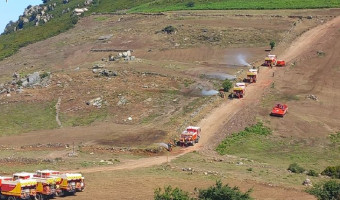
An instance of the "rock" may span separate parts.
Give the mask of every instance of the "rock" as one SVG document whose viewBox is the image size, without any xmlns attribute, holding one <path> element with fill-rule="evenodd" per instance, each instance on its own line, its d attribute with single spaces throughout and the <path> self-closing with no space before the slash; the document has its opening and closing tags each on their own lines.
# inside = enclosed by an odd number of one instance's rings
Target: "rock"
<svg viewBox="0 0 340 200">
<path fill-rule="evenodd" d="M 128 117 L 128 120 L 131 121 L 132 121 L 132 117 Z"/>
<path fill-rule="evenodd" d="M 104 69 L 106 70 L 101 71 L 101 75 L 104 76 L 109 77 L 113 76 L 117 76 L 118 75 L 117 72 L 112 71 L 108 70 Z"/>
<path fill-rule="evenodd" d="M 27 78 L 28 85 L 31 85 L 29 86 L 34 85 L 40 83 L 41 80 L 39 72 L 34 72 L 33 74 L 29 74 Z"/>
<path fill-rule="evenodd" d="M 90 155 L 94 155 L 94 152 L 91 152 Z"/>
<path fill-rule="evenodd" d="M 123 105 L 124 105 L 128 102 L 126 98 L 123 96 L 119 96 L 119 98 L 118 96 L 119 100 L 117 104 L 118 106 Z"/>
<path fill-rule="evenodd" d="M 316 95 L 310 94 L 305 97 L 308 99 L 312 99 L 310 100 L 318 101 L 318 99 Z"/>
<path fill-rule="evenodd" d="M 85 6 L 88 6 L 93 3 L 93 0 L 86 0 L 84 3 Z"/>
<path fill-rule="evenodd" d="M 98 98 L 93 99 L 85 103 L 88 105 L 91 105 L 97 107 L 97 108 L 101 108 L 103 103 L 103 101 L 102 97 L 98 97 Z"/>
<path fill-rule="evenodd" d="M 108 35 L 101 36 L 97 39 L 99 40 L 108 40 L 114 35 L 112 34 Z"/>
<path fill-rule="evenodd" d="M 305 186 L 312 186 L 312 184 L 311 180 L 307 178 L 305 181 L 304 180 L 302 184 Z"/>
<path fill-rule="evenodd" d="M 96 64 L 91 68 L 94 69 L 101 69 L 105 67 L 105 65 L 97 64 Z"/>
</svg>

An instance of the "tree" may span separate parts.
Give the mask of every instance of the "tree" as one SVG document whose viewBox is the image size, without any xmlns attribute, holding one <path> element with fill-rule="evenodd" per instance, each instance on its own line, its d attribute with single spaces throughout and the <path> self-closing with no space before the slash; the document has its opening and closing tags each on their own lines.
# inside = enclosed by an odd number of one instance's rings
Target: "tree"
<svg viewBox="0 0 340 200">
<path fill-rule="evenodd" d="M 194 200 L 190 198 L 188 192 L 186 192 L 176 187 L 174 190 L 171 186 L 166 186 L 168 187 L 164 187 L 164 191 L 163 193 L 161 188 L 156 189 L 154 192 L 154 200 Z"/>
<path fill-rule="evenodd" d="M 222 84 L 222 86 L 225 92 L 228 92 L 232 87 L 232 82 L 231 81 L 227 79 L 228 80 L 225 80 Z"/>
<path fill-rule="evenodd" d="M 277 44 L 273 41 L 271 41 L 270 44 L 271 49 L 275 49 L 274 48 L 276 45 Z"/>
<path fill-rule="evenodd" d="M 199 191 L 199 199 L 202 200 L 251 200 L 252 198 L 250 197 L 251 189 L 244 193 L 241 192 L 238 187 L 235 187 L 231 188 L 228 184 L 223 186 L 221 180 L 217 181 L 215 186 L 212 186 L 207 189 Z"/>
<path fill-rule="evenodd" d="M 168 26 L 163 29 L 162 30 L 162 31 L 168 33 L 166 34 L 171 34 L 176 31 L 176 28 L 170 25 L 171 26 Z"/>
<path fill-rule="evenodd" d="M 187 7 L 194 7 L 195 6 L 195 2 L 191 1 L 187 3 L 186 6 Z"/>
<path fill-rule="evenodd" d="M 307 192 L 317 197 L 317 199 L 322 200 L 339 200 L 340 198 L 340 182 L 334 180 L 330 180 L 322 184 L 317 184 L 312 188 L 311 189 L 307 189 Z"/>
</svg>

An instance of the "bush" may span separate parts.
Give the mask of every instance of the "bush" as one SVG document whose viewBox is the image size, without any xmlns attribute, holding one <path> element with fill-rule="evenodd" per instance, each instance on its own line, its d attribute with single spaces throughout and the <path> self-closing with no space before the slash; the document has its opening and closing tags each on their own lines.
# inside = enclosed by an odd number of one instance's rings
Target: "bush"
<svg viewBox="0 0 340 200">
<path fill-rule="evenodd" d="M 49 73 L 47 72 L 43 72 L 45 73 L 40 74 L 40 78 L 42 79 L 49 76 Z"/>
<path fill-rule="evenodd" d="M 334 178 L 340 179 L 340 165 L 336 166 L 329 166 L 320 174 L 324 175 Z"/>
<path fill-rule="evenodd" d="M 228 153 L 229 148 L 234 144 L 236 144 L 245 139 L 252 136 L 252 135 L 265 136 L 269 135 L 272 133 L 271 129 L 265 126 L 264 126 L 262 122 L 258 122 L 258 123 L 252 126 L 244 128 L 246 129 L 237 133 L 234 133 L 230 136 L 228 136 L 217 146 L 216 151 L 221 154 L 223 155 Z"/>
<path fill-rule="evenodd" d="M 199 191 L 199 199 L 204 200 L 248 200 L 252 199 L 250 196 L 250 194 L 252 190 L 251 189 L 244 193 L 241 192 L 238 187 L 235 187 L 231 188 L 230 186 L 226 185 L 222 186 L 222 182 L 220 180 L 218 181 L 217 181 L 215 186 L 212 186 L 207 189 Z"/>
<path fill-rule="evenodd" d="M 228 92 L 232 87 L 232 82 L 231 81 L 227 79 L 228 80 L 225 80 L 222 84 L 222 86 L 225 92 Z"/>
<path fill-rule="evenodd" d="M 334 180 L 330 180 L 322 184 L 318 184 L 313 187 L 314 188 L 308 189 L 307 188 L 307 192 L 317 197 L 317 199 L 322 200 L 339 200 L 340 198 L 340 184 L 339 182 Z"/>
<path fill-rule="evenodd" d="M 191 199 L 189 196 L 188 192 L 186 192 L 176 187 L 174 190 L 171 186 L 168 186 L 164 188 L 164 192 L 163 193 L 161 188 L 156 189 L 154 192 L 154 199 L 157 200 L 189 200 Z"/>
<path fill-rule="evenodd" d="M 296 163 L 292 163 L 294 164 L 290 164 L 288 168 L 288 170 L 289 170 L 294 173 L 302 173 L 306 170 L 304 168 L 300 166 Z"/>
<path fill-rule="evenodd" d="M 162 31 L 168 33 L 166 34 L 171 34 L 176 31 L 176 28 L 170 25 L 171 26 L 168 26 L 163 29 L 162 30 Z"/>
<path fill-rule="evenodd" d="M 193 1 L 189 2 L 186 4 L 186 7 L 194 7 L 195 6 L 195 2 L 191 2 Z"/>
<path fill-rule="evenodd" d="M 317 177 L 320 175 L 314 170 L 309 170 L 307 173 L 307 175 Z"/>
<path fill-rule="evenodd" d="M 277 44 L 273 41 L 271 41 L 270 44 L 271 49 L 275 49 L 274 48 L 276 45 Z"/>
</svg>

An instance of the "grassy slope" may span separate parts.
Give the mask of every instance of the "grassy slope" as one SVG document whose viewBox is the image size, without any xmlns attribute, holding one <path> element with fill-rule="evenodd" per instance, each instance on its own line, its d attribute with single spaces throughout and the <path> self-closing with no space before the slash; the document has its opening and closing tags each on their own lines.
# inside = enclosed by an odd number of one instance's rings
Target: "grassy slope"
<svg viewBox="0 0 340 200">
<path fill-rule="evenodd" d="M 295 162 L 308 169 L 313 169 L 321 172 L 326 166 L 338 164 L 340 157 L 339 141 L 337 140 L 340 136 L 334 135 L 325 141 L 322 139 L 304 139 L 284 138 L 271 135 L 267 132 L 266 133 L 267 128 L 258 124 L 238 133 L 234 133 L 232 136 L 228 137 L 217 147 L 217 151 L 221 154 L 227 154 L 236 155 L 240 157 L 244 157 L 255 160 L 259 162 L 265 162 L 278 167 L 284 167 L 288 168 L 288 165 Z"/>
<path fill-rule="evenodd" d="M 340 0 L 269 0 L 219 0 L 171 0 L 173 1 L 165 0 L 158 0 L 150 3 L 144 4 L 131 9 L 132 12 L 159 12 L 175 10 L 219 10 L 242 9 L 306 9 L 325 8 L 340 7 Z M 194 7 L 187 6 L 188 2 L 194 2 Z"/>
<path fill-rule="evenodd" d="M 14 104 L 9 104 L 0 106 L 0 110 L 1 114 L 0 119 L 0 135 L 7 135 L 18 134 L 24 132 L 35 130 L 44 129 L 52 129 L 58 126 L 55 120 L 55 102 L 51 102 L 49 103 Z"/>
</svg>

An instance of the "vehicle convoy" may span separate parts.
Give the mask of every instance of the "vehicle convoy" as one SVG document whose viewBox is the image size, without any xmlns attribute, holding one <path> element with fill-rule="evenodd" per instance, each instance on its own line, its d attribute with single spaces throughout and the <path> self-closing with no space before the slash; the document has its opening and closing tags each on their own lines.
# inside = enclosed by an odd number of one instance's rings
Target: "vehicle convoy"
<svg viewBox="0 0 340 200">
<path fill-rule="evenodd" d="M 35 179 L 37 183 L 36 188 L 36 199 L 41 200 L 47 200 L 52 198 L 56 196 L 56 181 L 54 178 L 50 177 L 37 177 L 36 174 L 32 173 L 29 173 L 24 172 L 20 173 L 17 173 L 13 174 L 13 180 L 20 180 Z"/>
<path fill-rule="evenodd" d="M 26 199 L 43 200 L 47 200 L 55 197 L 56 196 L 62 196 L 68 194 L 74 194 L 78 191 L 83 191 L 85 187 L 84 177 L 79 173 L 60 173 L 59 171 L 47 170 L 39 170 L 34 173 L 28 173 L 26 172 L 16 173 L 11 177 L 4 177 L 0 176 L 0 200 L 13 200 Z"/>
<path fill-rule="evenodd" d="M 59 171 L 47 170 L 38 170 L 35 175 L 35 177 L 49 178 L 53 178 L 55 180 L 56 184 L 56 194 L 59 196 L 63 196 L 67 194 L 74 194 L 78 191 L 84 191 L 85 187 L 85 178 L 79 173 L 60 173 Z"/>
<path fill-rule="evenodd" d="M 277 116 L 282 117 L 286 114 L 288 110 L 288 106 L 285 104 L 276 104 L 273 108 L 271 114 L 271 116 Z"/>
<path fill-rule="evenodd" d="M 36 192 L 37 182 L 36 180 L 31 178 L 25 179 L 19 179 L 15 180 L 11 177 L 0 177 L 0 199 L 3 200 L 17 200 L 22 199 L 20 200 L 32 199 L 36 199 Z"/>
<path fill-rule="evenodd" d="M 256 69 L 249 69 L 249 71 L 247 73 L 247 78 L 246 76 L 245 82 L 252 83 L 256 83 L 257 79 L 258 70 Z"/>
<path fill-rule="evenodd" d="M 236 83 L 233 89 L 233 97 L 236 98 L 243 98 L 245 94 L 246 84 L 243 82 L 238 82 L 240 83 Z"/>
<path fill-rule="evenodd" d="M 199 142 L 201 132 L 201 128 L 199 127 L 192 126 L 188 126 L 185 131 L 182 132 L 180 138 L 180 139 L 177 143 L 177 145 L 182 146 L 187 146 L 192 145 L 192 146 Z"/>
</svg>

